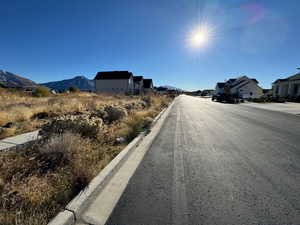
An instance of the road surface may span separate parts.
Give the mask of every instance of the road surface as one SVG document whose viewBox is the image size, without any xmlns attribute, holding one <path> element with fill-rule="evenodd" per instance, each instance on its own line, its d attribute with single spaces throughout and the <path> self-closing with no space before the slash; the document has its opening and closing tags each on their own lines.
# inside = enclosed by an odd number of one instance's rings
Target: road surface
<svg viewBox="0 0 300 225">
<path fill-rule="evenodd" d="M 212 102 L 208 99 L 186 96 L 177 97 L 174 105 L 159 134 L 136 171 L 109 219 L 107 225 L 167 225 L 171 224 L 238 225 L 300 225 L 300 116 L 250 107 L 243 105 L 235 105 Z"/>
</svg>

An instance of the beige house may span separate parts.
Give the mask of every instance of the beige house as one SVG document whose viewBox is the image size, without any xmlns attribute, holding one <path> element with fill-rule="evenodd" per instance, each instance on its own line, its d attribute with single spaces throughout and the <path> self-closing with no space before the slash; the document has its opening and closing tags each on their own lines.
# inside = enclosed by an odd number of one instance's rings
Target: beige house
<svg viewBox="0 0 300 225">
<path fill-rule="evenodd" d="M 276 98 L 289 98 L 291 99 L 300 97 L 300 73 L 294 75 L 284 79 L 279 79 L 275 81 L 272 85 L 273 97 Z"/>
<path fill-rule="evenodd" d="M 119 94 L 133 94 L 134 92 L 134 88 L 133 75 L 131 72 L 125 71 L 111 71 L 107 72 L 98 72 L 95 78 L 94 77 L 96 89 L 97 94 L 98 93 Z"/>
</svg>

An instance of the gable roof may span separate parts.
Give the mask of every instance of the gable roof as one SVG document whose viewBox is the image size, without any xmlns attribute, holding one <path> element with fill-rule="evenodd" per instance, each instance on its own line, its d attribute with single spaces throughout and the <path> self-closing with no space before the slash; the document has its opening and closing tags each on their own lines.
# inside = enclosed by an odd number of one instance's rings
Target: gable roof
<svg viewBox="0 0 300 225">
<path fill-rule="evenodd" d="M 143 80 L 143 76 L 133 76 L 133 81 L 135 82 L 142 81 Z"/>
<path fill-rule="evenodd" d="M 98 72 L 94 79 L 95 80 L 114 80 L 125 79 L 129 79 L 134 75 L 130 72 L 126 71 L 107 71 L 103 72 Z"/>
<path fill-rule="evenodd" d="M 300 73 L 298 73 L 296 74 L 291 76 L 286 79 L 290 80 L 296 80 L 300 79 Z"/>
<path fill-rule="evenodd" d="M 283 82 L 291 80 L 300 80 L 300 73 L 296 73 L 298 74 L 295 74 L 286 78 L 282 79 L 278 79 L 273 82 L 273 84 L 280 83 L 278 82 Z"/>
<path fill-rule="evenodd" d="M 225 83 L 232 83 L 236 81 L 238 79 L 232 78 L 231 78 Z"/>
<path fill-rule="evenodd" d="M 274 82 L 273 83 L 275 84 L 281 82 L 288 81 L 288 79 L 278 79 Z"/>
<path fill-rule="evenodd" d="M 145 79 L 144 78 L 143 83 L 144 88 L 151 88 L 151 85 L 153 85 L 152 79 Z"/>
<path fill-rule="evenodd" d="M 224 87 L 226 83 L 222 82 L 218 82 L 216 86 L 219 88 L 224 88 Z"/>
</svg>

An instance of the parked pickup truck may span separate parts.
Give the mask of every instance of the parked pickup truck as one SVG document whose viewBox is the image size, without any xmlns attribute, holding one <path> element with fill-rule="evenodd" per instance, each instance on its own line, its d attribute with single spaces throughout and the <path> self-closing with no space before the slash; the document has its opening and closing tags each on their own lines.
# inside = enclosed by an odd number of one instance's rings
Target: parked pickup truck
<svg viewBox="0 0 300 225">
<path fill-rule="evenodd" d="M 223 102 L 235 104 L 237 104 L 241 102 L 241 100 L 238 96 L 230 94 L 216 94 L 218 95 L 213 95 L 212 97 L 212 101 Z"/>
</svg>

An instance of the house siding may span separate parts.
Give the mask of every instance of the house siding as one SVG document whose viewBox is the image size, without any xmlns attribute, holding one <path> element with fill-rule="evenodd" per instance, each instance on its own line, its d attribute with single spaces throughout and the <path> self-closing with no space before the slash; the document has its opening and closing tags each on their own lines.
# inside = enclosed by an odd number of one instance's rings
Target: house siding
<svg viewBox="0 0 300 225">
<path fill-rule="evenodd" d="M 279 82 L 272 85 L 273 95 L 274 98 L 279 97 L 283 98 L 292 97 L 299 97 L 300 95 L 300 80 L 291 80 L 289 81 Z"/>
<path fill-rule="evenodd" d="M 103 80 L 96 80 L 96 92 L 99 93 L 118 94 L 132 94 L 134 89 L 133 84 L 133 79 L 131 78 L 129 79 L 121 79 Z"/>
<path fill-rule="evenodd" d="M 259 87 L 256 82 L 255 82 L 250 79 L 244 79 L 239 85 L 231 89 L 231 94 L 235 94 L 239 96 L 241 98 L 247 99 L 248 98 L 259 98 L 263 95 L 263 91 L 262 88 Z"/>
</svg>

